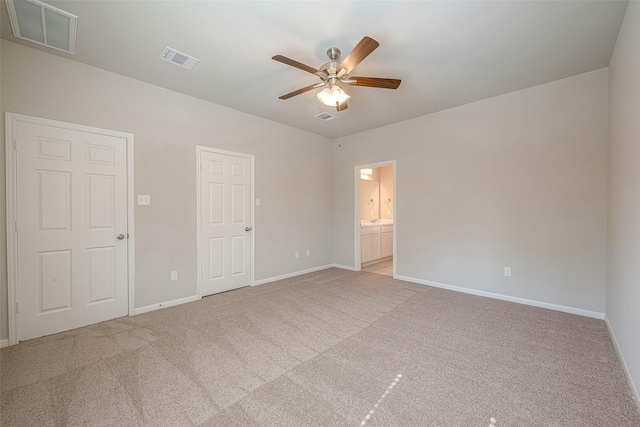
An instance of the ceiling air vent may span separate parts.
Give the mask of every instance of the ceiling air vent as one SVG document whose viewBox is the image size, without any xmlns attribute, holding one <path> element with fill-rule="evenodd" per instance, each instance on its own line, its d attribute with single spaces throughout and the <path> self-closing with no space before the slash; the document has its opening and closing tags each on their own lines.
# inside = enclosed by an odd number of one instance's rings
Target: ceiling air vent
<svg viewBox="0 0 640 427">
<path fill-rule="evenodd" d="M 37 0 L 7 0 L 7 7 L 14 35 L 18 38 L 72 54 L 75 54 L 77 25 L 78 17 Z"/>
<path fill-rule="evenodd" d="M 160 56 L 160 60 L 161 59 L 190 70 L 200 61 L 198 59 L 177 51 L 167 46 L 163 51 Z"/>
<path fill-rule="evenodd" d="M 325 112 L 323 112 L 315 116 L 316 117 L 322 120 L 327 121 L 332 120 L 336 118 L 336 116 L 330 114 Z"/>
</svg>

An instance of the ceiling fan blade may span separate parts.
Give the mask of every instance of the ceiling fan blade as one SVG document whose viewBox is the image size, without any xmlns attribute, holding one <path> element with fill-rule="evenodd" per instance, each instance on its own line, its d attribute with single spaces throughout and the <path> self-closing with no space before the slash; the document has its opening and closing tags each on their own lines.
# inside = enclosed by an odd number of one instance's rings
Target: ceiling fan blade
<svg viewBox="0 0 640 427">
<path fill-rule="evenodd" d="M 285 100 L 313 89 L 317 87 L 317 84 L 313 84 L 295 91 L 281 96 L 278 98 Z"/>
<path fill-rule="evenodd" d="M 349 81 L 344 82 L 352 86 L 361 86 L 392 89 L 397 89 L 402 81 L 398 79 L 381 78 L 363 77 L 349 77 Z M 351 81 L 356 81 L 353 83 L 349 82 Z"/>
<path fill-rule="evenodd" d="M 342 111 L 347 109 L 348 107 L 347 101 L 345 101 L 342 103 L 337 105 L 336 107 L 337 111 Z"/>
<path fill-rule="evenodd" d="M 281 55 L 277 55 L 272 57 L 272 59 L 283 63 L 297 68 L 310 73 L 315 74 L 319 72 L 319 70 L 315 68 L 306 65 L 299 62 L 283 56 Z"/>
<path fill-rule="evenodd" d="M 342 62 L 337 69 L 339 70 L 343 68 L 347 68 L 347 73 L 350 72 L 363 60 L 379 46 L 379 43 L 373 39 L 367 36 L 365 36 L 356 46 Z"/>
</svg>

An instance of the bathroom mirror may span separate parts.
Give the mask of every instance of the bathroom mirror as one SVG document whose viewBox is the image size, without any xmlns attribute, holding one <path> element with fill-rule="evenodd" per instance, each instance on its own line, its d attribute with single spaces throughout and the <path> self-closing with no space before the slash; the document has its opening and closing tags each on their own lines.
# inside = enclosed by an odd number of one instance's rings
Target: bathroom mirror
<svg viewBox="0 0 640 427">
<path fill-rule="evenodd" d="M 380 185 L 378 181 L 361 179 L 360 182 L 360 215 L 361 219 L 367 221 L 373 219 L 379 220 L 380 204 Z"/>
</svg>

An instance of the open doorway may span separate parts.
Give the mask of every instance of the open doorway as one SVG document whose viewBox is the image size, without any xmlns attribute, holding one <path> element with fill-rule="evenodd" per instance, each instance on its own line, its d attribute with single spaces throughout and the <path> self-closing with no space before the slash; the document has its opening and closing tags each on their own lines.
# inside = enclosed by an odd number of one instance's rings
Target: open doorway
<svg viewBox="0 0 640 427">
<path fill-rule="evenodd" d="M 396 199 L 396 161 L 387 161 L 386 162 L 374 163 L 355 167 L 355 269 L 394 277 L 396 269 L 396 246 L 395 242 L 397 218 Z"/>
</svg>

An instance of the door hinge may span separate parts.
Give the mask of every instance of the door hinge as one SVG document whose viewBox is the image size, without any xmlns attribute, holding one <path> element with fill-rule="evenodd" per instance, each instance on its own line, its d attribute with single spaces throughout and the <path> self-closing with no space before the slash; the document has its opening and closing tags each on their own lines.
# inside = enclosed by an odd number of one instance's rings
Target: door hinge
<svg viewBox="0 0 640 427">
<path fill-rule="evenodd" d="M 15 139 L 13 140 L 14 144 L 14 151 L 17 151 L 17 140 Z"/>
<path fill-rule="evenodd" d="M 15 232 L 18 232 L 18 221 L 15 221 L 14 224 L 15 228 Z"/>
<path fill-rule="evenodd" d="M 16 302 L 16 313 L 19 313 L 19 304 L 20 303 Z"/>
<path fill-rule="evenodd" d="M 200 172 L 201 172 L 203 168 L 202 167 L 202 163 L 200 163 L 199 166 Z"/>
</svg>

